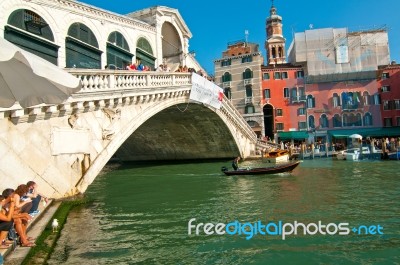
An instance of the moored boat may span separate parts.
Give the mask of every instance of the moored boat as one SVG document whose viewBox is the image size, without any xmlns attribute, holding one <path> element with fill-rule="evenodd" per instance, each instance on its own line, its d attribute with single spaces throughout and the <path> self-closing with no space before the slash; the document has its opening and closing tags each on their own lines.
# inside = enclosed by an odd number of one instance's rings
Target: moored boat
<svg viewBox="0 0 400 265">
<path fill-rule="evenodd" d="M 298 160 L 297 162 L 296 162 L 281 164 L 275 166 L 269 167 L 249 168 L 240 168 L 237 170 L 228 170 L 228 168 L 224 167 L 221 168 L 222 172 L 226 175 L 254 175 L 271 174 L 275 174 L 279 173 L 290 172 L 296 168 L 300 163 Z"/>
<path fill-rule="evenodd" d="M 271 151 L 264 155 L 263 159 L 265 162 L 272 163 L 285 163 L 289 161 L 289 151 L 287 150 L 274 150 L 276 151 Z"/>
</svg>

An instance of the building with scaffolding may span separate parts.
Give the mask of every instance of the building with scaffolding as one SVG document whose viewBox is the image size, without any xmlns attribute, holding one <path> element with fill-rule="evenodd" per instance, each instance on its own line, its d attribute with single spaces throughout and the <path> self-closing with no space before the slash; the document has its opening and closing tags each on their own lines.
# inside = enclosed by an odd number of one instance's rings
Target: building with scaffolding
<svg viewBox="0 0 400 265">
<path fill-rule="evenodd" d="M 296 33 L 288 51 L 288 59 L 290 63 L 300 66 L 304 69 L 305 76 L 306 100 L 307 130 L 323 141 L 328 141 L 332 137 L 337 138 L 344 137 L 356 131 L 373 131 L 382 126 L 381 111 L 381 97 L 377 80 L 377 73 L 379 65 L 387 65 L 390 61 L 387 30 L 384 26 L 380 28 L 363 31 L 350 32 L 345 28 L 331 28 L 307 30 L 301 33 Z"/>
</svg>

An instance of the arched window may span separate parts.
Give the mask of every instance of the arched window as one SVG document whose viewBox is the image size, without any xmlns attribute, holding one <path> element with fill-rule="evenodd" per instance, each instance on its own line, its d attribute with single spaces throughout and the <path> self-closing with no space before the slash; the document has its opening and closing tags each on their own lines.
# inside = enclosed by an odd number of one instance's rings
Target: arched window
<svg viewBox="0 0 400 265">
<path fill-rule="evenodd" d="M 41 16 L 34 12 L 26 9 L 17 9 L 9 17 L 7 23 L 9 24 L 4 26 L 4 38 L 13 43 L 21 48 L 30 52 L 56 65 L 57 65 L 59 46 L 54 43 L 54 38 L 53 33 L 49 25 Z"/>
<path fill-rule="evenodd" d="M 125 69 L 132 61 L 133 54 L 131 53 L 130 52 L 129 46 L 126 40 L 121 33 L 114 31 L 109 35 L 107 45 L 107 64 L 110 65 L 114 65 L 116 68 Z"/>
<path fill-rule="evenodd" d="M 315 119 L 313 115 L 310 115 L 308 118 L 308 125 L 309 129 L 315 129 Z"/>
<path fill-rule="evenodd" d="M 364 116 L 364 126 L 372 126 L 373 124 L 372 115 L 370 113 L 366 113 Z"/>
<path fill-rule="evenodd" d="M 355 120 L 354 125 L 357 126 L 362 126 L 362 120 L 363 122 L 362 115 L 359 113 L 358 112 L 355 116 Z"/>
<path fill-rule="evenodd" d="M 320 124 L 321 128 L 328 128 L 329 126 L 328 119 L 326 115 L 327 114 L 322 114 L 320 118 Z"/>
<path fill-rule="evenodd" d="M 141 37 L 142 38 L 139 38 L 137 42 L 136 57 L 137 63 L 139 63 L 139 61 L 144 65 L 149 67 L 150 69 L 154 70 L 155 62 L 156 59 L 153 54 L 153 50 L 149 42 L 145 38 Z"/>
<path fill-rule="evenodd" d="M 225 72 L 223 76 L 221 77 L 222 81 L 221 79 L 222 82 L 227 82 L 232 81 L 232 77 L 230 73 L 229 72 Z"/>
<path fill-rule="evenodd" d="M 339 114 L 335 114 L 333 118 L 333 127 L 342 127 L 342 122 L 341 118 Z"/>
<path fill-rule="evenodd" d="M 343 120 L 343 123 L 342 121 L 343 127 L 345 127 L 349 126 L 349 119 L 348 114 L 343 114 L 343 118 L 342 116 Z"/>
<path fill-rule="evenodd" d="M 70 26 L 66 40 L 66 67 L 71 68 L 78 67 L 76 68 L 97 69 L 101 69 L 101 57 L 102 51 L 98 48 L 99 46 L 96 38 L 93 32 L 85 25 L 81 23 L 75 23 Z"/>
<path fill-rule="evenodd" d="M 247 68 L 243 73 L 243 79 L 248 79 L 253 78 L 253 71 L 252 73 L 251 69 Z"/>
<path fill-rule="evenodd" d="M 307 108 L 315 108 L 315 99 L 312 95 L 308 95 L 307 98 Z"/>
</svg>

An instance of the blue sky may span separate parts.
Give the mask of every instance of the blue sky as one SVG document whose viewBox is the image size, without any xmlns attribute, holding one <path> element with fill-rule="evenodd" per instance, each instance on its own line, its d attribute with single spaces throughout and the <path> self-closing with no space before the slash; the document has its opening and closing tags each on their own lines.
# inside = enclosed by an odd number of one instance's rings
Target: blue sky
<svg viewBox="0 0 400 265">
<path fill-rule="evenodd" d="M 213 61 L 221 57 L 223 52 L 227 47 L 227 43 L 245 38 L 245 29 L 249 32 L 248 41 L 259 44 L 261 51 L 265 58 L 264 42 L 266 38 L 265 23 L 266 19 L 269 15 L 269 10 L 271 6 L 271 0 L 248 0 L 244 2 L 221 0 L 188 1 L 182 0 L 144 0 L 140 1 L 132 0 L 83 0 L 82 2 L 120 14 L 125 14 L 148 7 L 159 5 L 177 8 L 193 35 L 189 42 L 189 50 L 195 50 L 197 61 L 211 74 L 215 73 Z M 304 32 L 312 24 L 314 29 L 332 27 L 336 28 L 347 27 L 350 31 L 370 29 L 386 26 L 388 30 L 390 54 L 392 60 L 400 64 L 400 0 L 392 0 L 379 1 L 373 0 L 338 0 L 332 1 L 310 0 L 305 1 L 293 0 L 275 0 L 274 4 L 277 9 L 277 13 L 282 16 L 284 36 L 286 40 L 286 48 L 290 46 L 294 32 Z"/>
</svg>

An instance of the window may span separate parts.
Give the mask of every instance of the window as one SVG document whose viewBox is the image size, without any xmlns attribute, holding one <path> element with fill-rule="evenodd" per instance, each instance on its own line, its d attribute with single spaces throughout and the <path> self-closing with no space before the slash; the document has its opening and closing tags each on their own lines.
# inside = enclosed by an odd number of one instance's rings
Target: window
<svg viewBox="0 0 400 265">
<path fill-rule="evenodd" d="M 246 97 L 252 97 L 252 86 L 246 86 Z"/>
<path fill-rule="evenodd" d="M 365 106 L 371 105 L 370 104 L 370 97 L 367 91 L 363 92 L 363 102 Z"/>
<path fill-rule="evenodd" d="M 310 115 L 308 118 L 308 127 L 311 128 L 315 128 L 315 120 L 313 115 Z"/>
<path fill-rule="evenodd" d="M 281 73 L 279 72 L 274 72 L 274 79 L 281 79 Z"/>
<path fill-rule="evenodd" d="M 249 79 L 253 77 L 253 71 L 252 73 L 251 69 L 247 68 L 243 73 L 243 79 Z"/>
<path fill-rule="evenodd" d="M 279 131 L 283 131 L 284 129 L 284 124 L 282 123 L 276 123 L 276 130 Z"/>
<path fill-rule="evenodd" d="M 397 126 L 400 126 L 400 117 L 396 117 L 397 124 L 396 122 Z"/>
<path fill-rule="evenodd" d="M 304 87 L 298 87 L 298 91 L 299 99 L 300 101 L 304 101 L 306 100 L 305 89 Z"/>
<path fill-rule="evenodd" d="M 388 79 L 390 77 L 388 72 L 384 72 L 383 74 L 382 72 L 382 79 Z"/>
<path fill-rule="evenodd" d="M 349 119 L 348 114 L 343 114 L 343 125 L 344 127 L 349 126 Z"/>
<path fill-rule="evenodd" d="M 372 115 L 370 113 L 366 113 L 364 116 L 364 126 L 370 126 L 374 125 L 372 123 Z"/>
<path fill-rule="evenodd" d="M 255 109 L 253 105 L 251 104 L 247 104 L 245 107 L 245 114 L 251 114 L 255 112 Z"/>
<path fill-rule="evenodd" d="M 390 86 L 382 86 L 381 89 L 382 92 L 389 92 L 390 90 Z"/>
<path fill-rule="evenodd" d="M 244 56 L 246 57 L 242 57 L 242 63 L 252 62 L 252 56 Z"/>
<path fill-rule="evenodd" d="M 315 108 L 315 99 L 312 95 L 308 95 L 307 98 L 307 108 Z"/>
<path fill-rule="evenodd" d="M 392 118 L 384 118 L 384 126 L 387 127 L 391 127 L 392 125 Z"/>
<path fill-rule="evenodd" d="M 231 99 L 232 95 L 231 93 L 231 89 L 229 88 L 224 88 L 224 92 L 225 96 L 229 99 Z"/>
<path fill-rule="evenodd" d="M 265 89 L 264 92 L 264 99 L 268 99 L 271 98 L 270 89 Z"/>
<path fill-rule="evenodd" d="M 223 82 L 227 82 L 232 81 L 232 77 L 230 73 L 229 72 L 225 72 L 223 76 L 221 77 L 221 81 Z"/>
<path fill-rule="evenodd" d="M 374 94 L 373 97 L 374 105 L 380 105 L 381 103 L 381 98 L 379 94 Z"/>
<path fill-rule="evenodd" d="M 263 80 L 269 80 L 270 78 L 270 73 L 263 73 Z"/>
<path fill-rule="evenodd" d="M 297 112 L 299 116 L 302 115 L 306 115 L 306 108 L 298 108 Z"/>
<path fill-rule="evenodd" d="M 299 130 L 306 130 L 307 128 L 307 123 L 305 122 L 298 122 L 298 126 Z"/>
<path fill-rule="evenodd" d="M 292 102 L 297 101 L 298 101 L 297 92 L 297 88 L 292 88 L 291 91 L 291 98 Z"/>
<path fill-rule="evenodd" d="M 328 119 L 326 115 L 327 114 L 322 114 L 320 118 L 320 124 L 321 128 L 328 128 L 329 124 L 328 123 Z"/>
<path fill-rule="evenodd" d="M 304 71 L 297 71 L 296 74 L 296 78 L 301 79 L 299 78 L 304 78 Z"/>
<path fill-rule="evenodd" d="M 400 100 L 394 100 L 394 107 L 397 111 L 398 110 L 400 109 Z"/>
<path fill-rule="evenodd" d="M 290 96 L 289 92 L 289 88 L 284 88 L 284 98 L 289 98 Z"/>
<path fill-rule="evenodd" d="M 282 72 L 282 79 L 288 79 L 288 73 L 286 72 Z"/>
<path fill-rule="evenodd" d="M 232 65 L 231 64 L 231 59 L 229 59 L 221 61 L 221 67 L 224 67 Z"/>
<path fill-rule="evenodd" d="M 333 127 L 342 127 L 342 123 L 341 118 L 339 114 L 335 114 L 333 118 Z"/>
<path fill-rule="evenodd" d="M 362 126 L 362 117 L 360 113 L 357 113 L 355 117 L 355 120 L 353 124 L 356 126 Z"/>
<path fill-rule="evenodd" d="M 276 116 L 283 116 L 283 110 L 281 109 L 276 109 Z"/>
<path fill-rule="evenodd" d="M 383 110 L 390 110 L 389 101 L 383 101 Z"/>
<path fill-rule="evenodd" d="M 337 107 L 340 106 L 340 98 L 337 93 L 334 93 L 332 99 L 332 101 L 333 107 Z"/>
</svg>

